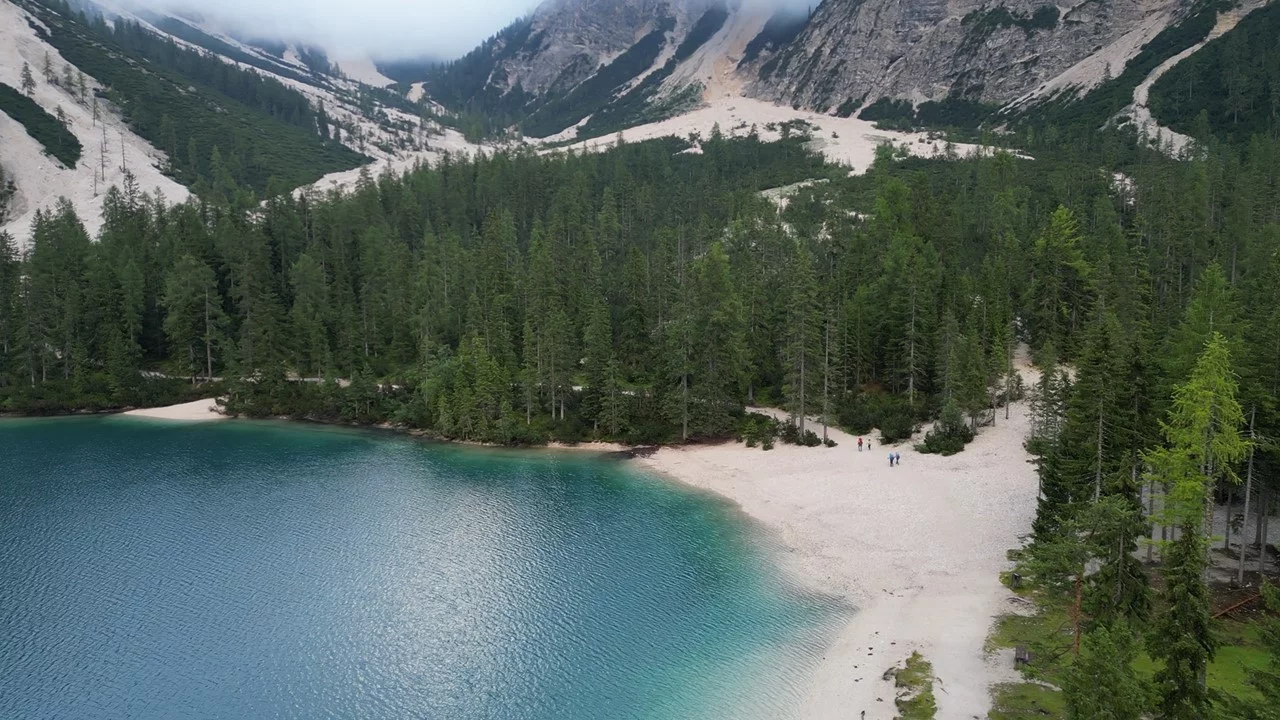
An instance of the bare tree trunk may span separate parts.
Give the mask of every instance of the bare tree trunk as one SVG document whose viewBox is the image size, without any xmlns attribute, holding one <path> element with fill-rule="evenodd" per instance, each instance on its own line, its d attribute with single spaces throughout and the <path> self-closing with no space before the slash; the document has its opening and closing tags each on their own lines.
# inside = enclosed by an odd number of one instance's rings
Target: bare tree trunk
<svg viewBox="0 0 1280 720">
<path fill-rule="evenodd" d="M 1082 630 L 1082 624 L 1081 620 L 1082 612 L 1082 601 L 1083 571 L 1076 574 L 1074 585 L 1074 599 L 1072 611 L 1073 633 L 1073 656 L 1078 657 L 1079 653 Z"/>
<path fill-rule="evenodd" d="M 1224 540 L 1223 551 L 1229 550 L 1230 546 L 1231 526 L 1231 513 L 1233 509 L 1234 499 L 1234 487 L 1230 486 L 1227 489 L 1227 496 L 1225 509 L 1224 528 Z"/>
<path fill-rule="evenodd" d="M 1254 455 L 1256 447 L 1256 435 L 1255 426 L 1256 406 L 1251 409 L 1250 424 L 1250 438 L 1252 442 L 1248 461 L 1244 494 L 1243 521 L 1240 530 L 1240 541 L 1239 558 L 1237 572 L 1237 586 L 1243 586 L 1247 543 L 1245 535 L 1250 508 L 1250 501 L 1252 490 L 1254 463 Z"/>
<path fill-rule="evenodd" d="M 908 359 L 908 386 L 909 402 L 914 408 L 915 350 L 916 340 L 915 336 L 916 310 L 916 301 L 914 288 L 911 297 L 911 313 L 910 330 L 911 336 L 909 340 Z"/>
<path fill-rule="evenodd" d="M 1006 345 L 1006 378 L 1005 387 L 1006 393 L 1005 400 L 1006 420 L 1010 420 L 1010 408 L 1012 400 L 1011 396 L 1012 392 L 1014 372 L 1013 359 L 1013 335 L 1011 330 L 1009 338 L 1009 342 Z"/>
<path fill-rule="evenodd" d="M 1100 409 L 1098 416 L 1096 443 L 1096 455 L 1095 484 L 1094 501 L 1096 502 L 1100 499 L 1102 484 L 1102 477 L 1104 422 L 1103 415 Z"/>
<path fill-rule="evenodd" d="M 805 415 L 806 409 L 805 405 L 806 395 L 806 353 L 803 344 L 799 350 L 800 358 L 800 375 L 798 427 L 800 440 L 803 442 L 805 427 Z"/>
<path fill-rule="evenodd" d="M 1258 525 L 1259 547 L 1258 567 L 1260 575 L 1264 573 L 1267 551 L 1269 528 L 1269 522 L 1268 515 L 1271 496 L 1270 488 L 1264 488 L 1260 500 Z"/>
<path fill-rule="evenodd" d="M 824 345 L 823 378 L 823 393 L 822 412 L 823 442 L 825 446 L 828 441 L 829 388 L 830 362 L 829 364 L 830 348 L 830 318 L 828 317 L 825 330 Z"/>
<path fill-rule="evenodd" d="M 204 304 L 205 314 L 205 339 L 207 380 L 212 381 L 211 337 L 210 326 L 209 299 L 208 287 L 205 290 L 205 300 Z"/>
<path fill-rule="evenodd" d="M 1168 528 L 1161 523 L 1160 530 L 1160 542 L 1163 543 L 1169 539 Z M 1164 501 L 1164 489 L 1162 485 L 1161 490 L 1161 508 L 1163 511 Z M 1161 559 L 1163 563 L 1163 544 L 1162 547 L 1162 555 Z"/>
<path fill-rule="evenodd" d="M 682 440 L 687 441 L 689 433 L 688 428 L 689 413 L 688 412 L 688 398 L 689 394 L 688 383 L 688 375 L 686 373 L 682 375 Z"/>
<path fill-rule="evenodd" d="M 1154 504 L 1155 486 L 1154 481 L 1148 481 L 1147 486 L 1147 514 L 1149 519 L 1154 519 Z M 1154 522 L 1153 520 L 1152 537 L 1152 542 L 1147 545 L 1146 562 L 1149 564 L 1153 562 L 1154 544 Z M 1136 464 L 1134 467 L 1133 474 L 1136 480 Z"/>
</svg>

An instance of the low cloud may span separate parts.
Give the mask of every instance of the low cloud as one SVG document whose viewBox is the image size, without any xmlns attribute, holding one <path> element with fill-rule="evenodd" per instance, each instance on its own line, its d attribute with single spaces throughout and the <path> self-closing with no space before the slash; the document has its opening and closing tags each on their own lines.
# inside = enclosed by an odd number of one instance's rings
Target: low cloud
<svg viewBox="0 0 1280 720">
<path fill-rule="evenodd" d="M 533 9 L 536 0 L 483 0 L 479 2 L 460 2 L 453 0 L 228 0 L 133 0 L 136 4 L 154 11 L 179 13 L 198 16 L 221 29 L 250 37 L 310 43 L 324 47 L 332 57 L 366 55 L 389 60 L 423 57 L 450 59 L 461 56 L 498 30 Z"/>
</svg>

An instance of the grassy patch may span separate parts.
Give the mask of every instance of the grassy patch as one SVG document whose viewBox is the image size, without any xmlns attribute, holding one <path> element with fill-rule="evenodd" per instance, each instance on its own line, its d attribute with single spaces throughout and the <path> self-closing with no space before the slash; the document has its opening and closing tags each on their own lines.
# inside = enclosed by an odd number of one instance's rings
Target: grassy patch
<svg viewBox="0 0 1280 720">
<path fill-rule="evenodd" d="M 1058 688 L 1071 661 L 1072 629 L 1066 607 L 1032 591 L 1027 595 L 1038 603 L 1035 615 L 1010 615 L 1000 618 L 988 639 L 987 648 L 990 653 L 1003 648 L 1026 647 L 1032 654 L 1031 662 L 1021 669 L 1028 682 L 1002 684 L 993 690 L 993 708 L 988 717 L 998 720 L 1065 717 L 1064 697 Z M 1268 658 L 1261 643 L 1260 626 L 1253 622 L 1228 621 L 1219 625 L 1217 631 L 1221 645 L 1207 672 L 1208 684 L 1211 689 L 1239 697 L 1256 697 L 1256 692 L 1247 682 L 1249 670 L 1266 668 Z M 1152 679 L 1160 664 L 1143 652 L 1135 659 L 1134 669 L 1144 678 Z"/>
<path fill-rule="evenodd" d="M 1227 621 L 1218 627 L 1218 637 L 1221 644 L 1207 671 L 1207 680 L 1210 688 L 1239 698 L 1258 698 L 1257 691 L 1248 684 L 1248 671 L 1266 669 L 1268 661 L 1267 651 L 1261 645 L 1260 626 L 1252 622 Z M 1143 677 L 1153 677 L 1160 664 L 1142 652 L 1135 661 L 1135 667 Z"/>
<path fill-rule="evenodd" d="M 895 685 L 899 690 L 895 702 L 901 720 L 929 720 L 935 717 L 937 707 L 933 692 L 933 666 L 918 652 L 914 652 L 906 661 L 904 667 L 894 670 Z"/>
<path fill-rule="evenodd" d="M 992 709 L 987 717 L 993 720 L 1021 720 L 1033 718 L 1062 717 L 1066 714 L 1062 692 L 1054 688 L 1034 683 L 1008 683 L 996 686 L 993 691 Z"/>
</svg>

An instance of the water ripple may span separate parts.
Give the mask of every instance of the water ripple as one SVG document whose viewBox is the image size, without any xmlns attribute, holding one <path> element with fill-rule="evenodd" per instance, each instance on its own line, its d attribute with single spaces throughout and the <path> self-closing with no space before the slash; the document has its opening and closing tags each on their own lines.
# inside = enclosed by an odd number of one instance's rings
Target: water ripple
<svg viewBox="0 0 1280 720">
<path fill-rule="evenodd" d="M 366 434 L 259 423 L 171 426 L 113 418 L 0 423 L 0 573 L 0 718 L 495 718 L 777 718 L 792 712 L 805 692 L 806 674 L 842 610 L 829 601 L 796 594 L 780 580 L 746 524 L 724 505 L 627 472 L 615 463 L 573 457 L 464 450 Z"/>
</svg>

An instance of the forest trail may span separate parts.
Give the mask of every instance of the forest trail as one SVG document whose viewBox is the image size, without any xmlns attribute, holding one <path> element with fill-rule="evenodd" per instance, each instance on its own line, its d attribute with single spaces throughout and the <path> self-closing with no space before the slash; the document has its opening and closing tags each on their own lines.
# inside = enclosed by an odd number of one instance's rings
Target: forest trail
<svg viewBox="0 0 1280 720">
<path fill-rule="evenodd" d="M 1010 566 L 1005 554 L 1029 532 L 1036 505 L 1037 477 L 1023 444 L 1031 425 L 1026 401 L 1013 404 L 1008 421 L 1001 410 L 994 427 L 986 427 L 962 453 L 949 457 L 919 454 L 907 443 L 885 447 L 876 437 L 871 450 L 859 452 L 856 437 L 829 427 L 836 448 L 806 448 L 781 444 L 768 452 L 736 444 L 663 448 L 639 465 L 730 499 L 777 534 L 788 550 L 782 561 L 800 582 L 818 591 L 846 599 L 855 609 L 817 667 L 800 716 L 808 718 L 858 717 L 859 710 L 872 720 L 895 717 L 893 681 L 882 679 L 882 673 L 917 649 L 933 664 L 938 681 L 938 719 L 985 717 L 990 707 L 990 686 L 1015 677 L 1010 658 L 988 655 L 984 645 L 995 617 L 1008 612 L 1012 596 L 999 581 L 999 573 Z M 888 467 L 890 450 L 902 455 L 900 467 Z M 1028 385 L 1036 380 L 1033 373 L 1023 372 Z M 808 426 L 821 436 L 822 427 Z"/>
</svg>

